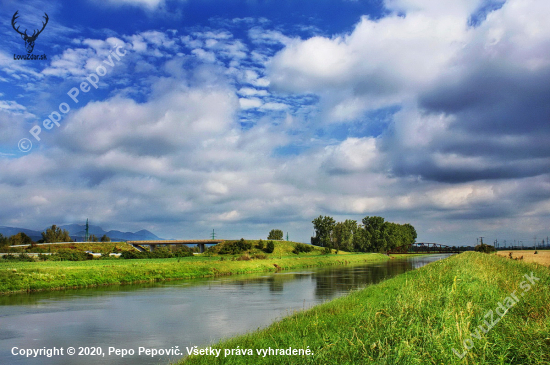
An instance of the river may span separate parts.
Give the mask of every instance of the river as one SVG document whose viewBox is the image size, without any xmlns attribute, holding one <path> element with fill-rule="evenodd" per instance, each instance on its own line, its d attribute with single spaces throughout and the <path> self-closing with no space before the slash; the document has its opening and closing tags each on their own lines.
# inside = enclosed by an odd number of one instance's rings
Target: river
<svg viewBox="0 0 550 365">
<path fill-rule="evenodd" d="M 178 356 L 138 356 L 139 348 L 152 349 L 169 349 L 178 346 L 181 353 L 186 353 L 186 347 L 196 346 L 203 347 L 219 340 L 263 327 L 282 317 L 345 294 L 354 289 L 358 289 L 449 256 L 445 255 L 430 255 L 367 265 L 354 265 L 286 272 L 167 282 L 147 285 L 112 286 L 103 288 L 0 296 L 0 364 L 80 365 L 95 364 L 121 365 L 125 364 L 140 365 L 167 364 L 178 359 Z M 35 358 L 11 354 L 22 349 L 50 349 L 55 347 L 64 351 L 63 356 L 39 356 Z M 109 347 L 136 351 L 134 356 L 123 357 L 108 353 Z M 78 356 L 79 347 L 83 347 L 82 353 L 99 347 L 104 355 L 96 356 Z M 76 348 L 77 355 L 66 355 L 69 347 Z"/>
</svg>

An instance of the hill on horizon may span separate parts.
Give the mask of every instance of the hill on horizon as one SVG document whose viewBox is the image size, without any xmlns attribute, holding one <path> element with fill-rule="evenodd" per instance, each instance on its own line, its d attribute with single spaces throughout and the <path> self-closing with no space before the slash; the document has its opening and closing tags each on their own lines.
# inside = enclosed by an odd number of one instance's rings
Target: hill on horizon
<svg viewBox="0 0 550 365">
<path fill-rule="evenodd" d="M 94 234 L 99 239 L 105 234 L 113 241 L 145 240 L 165 240 L 157 236 L 151 232 L 145 229 L 134 232 L 125 232 L 114 230 L 106 231 L 99 226 L 89 225 L 89 235 Z M 50 226 L 41 231 L 33 230 L 24 228 L 14 227 L 0 226 L 0 233 L 8 237 L 16 234 L 22 232 L 26 234 L 34 241 L 42 239 L 41 233 L 52 226 Z M 68 231 L 71 238 L 76 241 L 82 241 L 85 237 L 85 225 L 73 224 L 59 225 L 59 227 Z"/>
</svg>

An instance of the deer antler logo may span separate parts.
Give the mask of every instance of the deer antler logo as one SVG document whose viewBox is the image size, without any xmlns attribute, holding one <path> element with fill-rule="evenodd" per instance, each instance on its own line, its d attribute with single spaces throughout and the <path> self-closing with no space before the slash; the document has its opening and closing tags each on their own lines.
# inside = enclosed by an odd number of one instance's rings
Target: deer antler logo
<svg viewBox="0 0 550 365">
<path fill-rule="evenodd" d="M 20 34 L 22 38 L 25 42 L 25 46 L 28 54 L 32 53 L 36 39 L 41 32 L 43 31 L 47 24 L 49 20 L 48 14 L 44 13 L 45 22 L 43 22 L 43 26 L 41 30 L 35 30 L 31 36 L 27 35 L 27 29 L 22 33 L 19 29 L 18 25 L 16 29 L 16 20 L 19 16 L 18 15 L 18 11 L 16 11 L 12 18 L 12 26 L 15 31 Z"/>
</svg>

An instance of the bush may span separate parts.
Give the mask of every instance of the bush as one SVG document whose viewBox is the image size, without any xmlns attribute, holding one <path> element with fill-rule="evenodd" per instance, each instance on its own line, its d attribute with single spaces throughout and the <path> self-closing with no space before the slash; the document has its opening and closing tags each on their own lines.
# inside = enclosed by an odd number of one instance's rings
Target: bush
<svg viewBox="0 0 550 365">
<path fill-rule="evenodd" d="M 129 251 L 125 251 L 121 253 L 121 258 L 126 259 L 139 259 L 148 258 L 148 252 Z"/>
<path fill-rule="evenodd" d="M 267 259 L 268 257 L 267 255 L 263 254 L 256 254 L 252 256 L 252 259 Z"/>
<path fill-rule="evenodd" d="M 257 248 L 261 250 L 263 250 L 265 246 L 264 241 L 263 241 L 260 239 L 257 245 Z"/>
<path fill-rule="evenodd" d="M 229 242 L 224 243 L 222 248 L 219 251 L 220 254 L 239 254 L 251 249 L 252 247 L 252 243 L 245 241 L 243 237 L 239 241 L 235 241 L 228 243 Z"/>
<path fill-rule="evenodd" d="M 268 241 L 267 245 L 264 251 L 264 252 L 269 253 L 273 253 L 275 248 L 274 242 L 272 241 Z"/>
<path fill-rule="evenodd" d="M 149 253 L 149 258 L 173 258 L 174 256 L 170 249 L 164 246 L 162 247 L 155 248 L 155 250 L 154 251 Z"/>
<path fill-rule="evenodd" d="M 34 258 L 24 253 L 17 255 L 7 254 L 9 255 L 4 255 L 3 258 L 5 260 L 11 261 L 28 262 L 33 262 L 35 261 Z"/>
<path fill-rule="evenodd" d="M 313 249 L 314 248 L 310 245 L 299 243 L 297 243 L 293 251 L 292 252 L 296 254 L 298 254 L 302 252 L 307 253 L 312 251 Z"/>
<path fill-rule="evenodd" d="M 54 261 L 84 261 L 88 259 L 88 254 L 84 252 L 80 252 L 71 250 L 69 249 L 62 249 L 57 252 L 57 253 L 50 255 L 50 256 L 49 260 Z"/>
<path fill-rule="evenodd" d="M 482 243 L 476 246 L 475 247 L 474 251 L 479 252 L 488 253 L 492 253 L 497 251 L 493 246 Z"/>
<path fill-rule="evenodd" d="M 186 246 L 182 246 L 182 247 L 174 252 L 174 256 L 177 257 L 187 257 L 194 256 L 193 254 L 193 250 L 191 249 Z"/>
<path fill-rule="evenodd" d="M 247 261 L 251 260 L 251 258 L 249 254 L 245 254 L 241 256 L 236 259 L 236 261 Z"/>
</svg>

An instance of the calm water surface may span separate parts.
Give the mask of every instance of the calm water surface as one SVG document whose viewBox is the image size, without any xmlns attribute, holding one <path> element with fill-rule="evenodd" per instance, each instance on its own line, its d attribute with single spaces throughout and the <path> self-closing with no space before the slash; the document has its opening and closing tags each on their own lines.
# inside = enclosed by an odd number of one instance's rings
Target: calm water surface
<svg viewBox="0 0 550 365">
<path fill-rule="evenodd" d="M 137 356 L 139 347 L 159 349 L 177 347 L 185 354 L 185 347 L 195 345 L 203 347 L 222 339 L 263 327 L 297 310 L 301 310 L 345 294 L 351 290 L 366 286 L 419 267 L 449 255 L 431 255 L 368 265 L 337 267 L 309 270 L 208 279 L 190 280 L 149 285 L 131 285 L 69 291 L 25 294 L 0 297 L 0 364 L 53 364 L 66 365 L 107 364 L 112 365 L 133 364 L 167 364 L 180 358 L 172 356 L 153 357 Z M 58 347 L 66 349 L 70 347 L 101 347 L 104 353 L 111 346 L 121 349 L 135 349 L 136 355 L 124 358 L 113 355 L 99 358 L 94 356 L 69 356 L 28 358 L 11 355 L 12 347 L 37 349 Z"/>
</svg>

